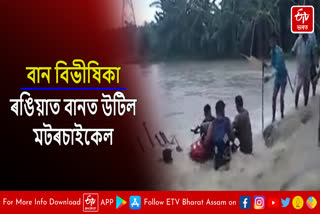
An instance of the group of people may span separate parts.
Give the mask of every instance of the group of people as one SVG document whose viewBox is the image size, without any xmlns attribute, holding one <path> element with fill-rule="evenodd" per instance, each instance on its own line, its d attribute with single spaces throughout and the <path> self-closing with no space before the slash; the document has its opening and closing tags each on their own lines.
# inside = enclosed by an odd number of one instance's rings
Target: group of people
<svg viewBox="0 0 320 214">
<path fill-rule="evenodd" d="M 317 43 L 316 38 L 314 33 L 312 34 L 304 34 L 300 35 L 296 40 L 292 49 L 292 53 L 296 55 L 297 67 L 297 72 L 295 78 L 295 84 L 296 88 L 295 95 L 295 107 L 298 108 L 300 91 L 303 87 L 304 101 L 304 105 L 307 106 L 309 98 L 310 83 L 311 83 L 313 96 L 315 96 L 316 91 L 316 87 L 318 80 L 318 75 L 315 69 L 319 67 L 319 62 L 317 54 Z M 280 91 L 280 102 L 281 118 L 285 117 L 284 116 L 284 98 L 287 82 L 290 81 L 285 63 L 285 60 L 283 52 L 279 45 L 277 45 L 277 35 L 273 33 L 269 40 L 269 42 L 271 49 L 271 62 L 270 66 L 265 63 L 264 62 L 264 66 L 273 70 L 272 78 L 275 77 L 273 94 L 272 101 L 272 120 L 274 123 L 276 116 L 276 102 L 279 91 Z M 268 76 L 265 80 L 266 81 L 270 79 Z"/>
<path fill-rule="evenodd" d="M 214 159 L 214 167 L 216 170 L 225 165 L 231 160 L 231 156 L 232 152 L 235 152 L 240 146 L 240 151 L 246 154 L 252 154 L 252 135 L 250 119 L 248 111 L 244 108 L 243 103 L 243 98 L 239 95 L 235 97 L 235 102 L 236 108 L 238 113 L 233 122 L 231 123 L 230 119 L 225 115 L 225 104 L 221 99 L 217 102 L 215 107 L 216 113 L 216 117 L 212 116 L 211 109 L 210 105 L 207 104 L 204 108 L 204 112 L 205 118 L 202 123 L 200 127 L 201 143 L 207 148 Z M 238 138 L 240 143 L 238 147 L 235 143 L 235 138 Z"/>
<path fill-rule="evenodd" d="M 243 99 L 240 95 L 235 97 L 235 104 L 238 113 L 233 122 L 225 115 L 225 104 L 221 99 L 217 102 L 215 107 L 216 113 L 216 117 L 212 116 L 210 104 L 204 107 L 204 112 L 205 118 L 199 128 L 201 136 L 201 143 L 210 153 L 214 160 L 214 167 L 216 170 L 230 162 L 232 153 L 236 151 L 240 146 L 240 151 L 246 154 L 251 154 L 253 149 L 252 142 L 252 134 L 250 118 L 248 111 L 244 108 Z M 304 98 L 304 105 L 308 105 L 310 82 L 312 85 L 312 91 L 315 96 L 318 77 L 316 70 L 319 66 L 317 54 L 317 42 L 314 34 L 303 34 L 298 37 L 292 49 L 292 53 L 296 54 L 297 64 L 297 72 L 295 80 L 296 91 L 295 92 L 295 107 L 298 108 L 300 90 L 303 86 Z M 285 58 L 282 50 L 277 43 L 277 34 L 272 34 L 269 40 L 269 44 L 271 48 L 271 65 L 263 64 L 263 66 L 273 70 L 272 75 L 264 79 L 268 81 L 271 77 L 275 77 L 272 100 L 272 120 L 274 123 L 276 116 L 276 99 L 280 90 L 280 102 L 281 118 L 284 118 L 284 98 L 287 82 L 290 81 L 285 63 Z M 238 138 L 240 145 L 235 145 L 235 139 Z"/>
</svg>

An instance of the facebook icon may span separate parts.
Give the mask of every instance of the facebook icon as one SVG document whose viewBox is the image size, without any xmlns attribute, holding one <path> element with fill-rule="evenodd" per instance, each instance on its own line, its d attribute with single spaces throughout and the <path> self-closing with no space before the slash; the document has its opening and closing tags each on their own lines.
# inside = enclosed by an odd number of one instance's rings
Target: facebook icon
<svg viewBox="0 0 320 214">
<path fill-rule="evenodd" d="M 240 200 L 239 205 L 240 205 L 240 209 L 251 209 L 251 197 L 249 196 L 240 196 Z"/>
</svg>

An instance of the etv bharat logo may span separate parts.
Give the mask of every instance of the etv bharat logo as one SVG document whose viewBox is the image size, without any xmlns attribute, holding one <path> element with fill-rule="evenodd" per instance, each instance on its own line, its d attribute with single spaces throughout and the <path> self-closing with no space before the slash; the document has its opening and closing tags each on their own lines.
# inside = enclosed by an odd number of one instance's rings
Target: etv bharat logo
<svg viewBox="0 0 320 214">
<path fill-rule="evenodd" d="M 313 6 L 292 6 L 291 9 L 291 32 L 294 33 L 313 33 L 314 29 L 314 10 Z"/>
<path fill-rule="evenodd" d="M 84 193 L 83 196 L 83 212 L 98 212 L 99 210 L 99 197 L 98 193 Z"/>
</svg>

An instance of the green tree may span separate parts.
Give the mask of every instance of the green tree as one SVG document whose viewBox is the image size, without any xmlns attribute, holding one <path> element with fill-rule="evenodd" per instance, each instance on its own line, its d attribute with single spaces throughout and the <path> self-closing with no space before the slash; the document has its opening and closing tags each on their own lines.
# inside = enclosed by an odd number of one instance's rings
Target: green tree
<svg viewBox="0 0 320 214">
<path fill-rule="evenodd" d="M 280 42 L 285 50 L 289 50 L 297 35 L 291 34 L 290 27 L 290 9 L 292 5 L 304 3 L 303 0 L 248 0 L 244 1 L 234 0 L 223 0 L 218 5 L 215 0 L 156 0 L 149 5 L 155 7 L 159 10 L 155 13 L 155 22 L 145 24 L 142 30 L 145 38 L 148 37 L 148 47 L 152 50 L 149 52 L 157 57 L 164 58 L 171 58 L 176 56 L 193 57 L 195 56 L 208 58 L 238 56 L 243 53 L 260 57 L 265 57 L 268 53 L 268 37 L 273 32 L 280 34 Z M 312 4 L 315 8 L 316 24 L 316 28 L 319 29 L 320 13 L 319 14 L 320 6 L 319 0 L 306 0 L 306 4 Z"/>
</svg>

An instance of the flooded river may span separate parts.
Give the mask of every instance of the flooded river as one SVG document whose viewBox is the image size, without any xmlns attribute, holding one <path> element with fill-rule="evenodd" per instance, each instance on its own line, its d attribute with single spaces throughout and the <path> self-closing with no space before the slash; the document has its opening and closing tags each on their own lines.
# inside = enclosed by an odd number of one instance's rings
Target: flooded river
<svg viewBox="0 0 320 214">
<path fill-rule="evenodd" d="M 154 170 L 161 173 L 157 181 L 158 188 L 164 190 L 184 190 L 188 189 L 195 190 L 265 190 L 279 190 L 288 179 L 301 171 L 310 159 L 301 163 L 301 167 L 295 167 L 290 158 L 303 159 L 309 155 L 300 157 L 301 143 L 290 139 L 283 139 L 284 141 L 271 149 L 266 148 L 261 137 L 262 123 L 261 117 L 262 111 L 262 72 L 260 66 L 254 67 L 244 60 L 225 60 L 223 61 L 196 61 L 161 63 L 142 66 L 138 66 L 139 75 L 150 87 L 145 89 L 150 91 L 153 108 L 161 125 L 160 129 L 164 131 L 170 139 L 175 136 L 184 150 L 183 152 L 177 152 L 173 146 L 173 163 L 168 165 L 160 161 L 162 148 L 148 149 L 156 152 L 154 158 Z M 226 114 L 232 121 L 236 114 L 234 99 L 236 95 L 242 95 L 244 99 L 244 105 L 250 114 L 254 138 L 253 147 L 254 155 L 244 155 L 239 152 L 233 156 L 229 171 L 215 172 L 212 161 L 203 164 L 195 163 L 189 157 L 190 145 L 197 138 L 189 130 L 200 124 L 203 119 L 203 108 L 205 104 L 211 104 L 213 116 L 215 113 L 214 104 L 221 98 L 226 104 Z M 271 123 L 271 102 L 273 87 L 273 79 L 265 84 L 264 110 L 265 126 Z M 318 147 L 312 143 L 313 138 L 317 138 L 316 132 L 311 131 L 310 136 L 303 136 L 305 130 L 301 130 L 300 137 L 310 139 L 310 149 L 303 154 L 316 153 L 313 157 L 319 156 L 319 151 L 314 149 Z M 286 113 L 293 111 L 294 97 L 288 84 L 285 97 Z M 287 61 L 287 66 L 292 83 L 294 83 L 295 69 L 295 61 Z M 160 130 L 150 127 L 152 136 Z M 150 147 L 147 139 L 144 135 L 144 146 Z M 277 121 L 280 117 L 278 102 Z M 315 162 L 318 164 L 318 160 L 312 160 L 310 165 Z M 295 141 L 291 144 L 297 147 L 292 147 L 289 141 Z M 299 102 L 302 106 L 302 96 Z M 290 120 L 286 127 L 290 127 Z M 292 157 L 292 153 L 297 154 Z M 151 121 L 146 120 L 147 124 Z M 275 175 L 277 171 L 279 176 Z"/>
<path fill-rule="evenodd" d="M 159 113 L 165 124 L 171 124 L 171 126 L 166 128 L 166 132 L 185 140 L 190 139 L 190 128 L 194 127 L 199 124 L 203 119 L 203 108 L 205 104 L 210 104 L 212 108 L 212 113 L 215 115 L 214 107 L 216 102 L 221 98 L 226 104 L 226 114 L 232 121 L 236 113 L 234 99 L 236 95 L 242 95 L 244 99 L 244 104 L 250 114 L 252 124 L 253 132 L 258 134 L 262 129 L 262 87 L 261 85 L 262 73 L 261 69 L 256 69 L 245 60 L 229 60 L 227 61 L 195 61 L 155 64 L 139 68 L 143 76 L 143 80 L 151 83 L 157 95 L 154 100 L 158 103 Z M 264 114 L 266 124 L 271 123 L 271 101 L 273 86 L 273 79 L 265 85 Z M 293 95 L 288 85 L 285 99 L 286 111 L 293 106 Z M 294 61 L 290 61 L 287 65 L 292 82 L 293 82 L 295 74 L 295 65 Z M 278 110 L 277 119 L 280 115 Z"/>
</svg>

